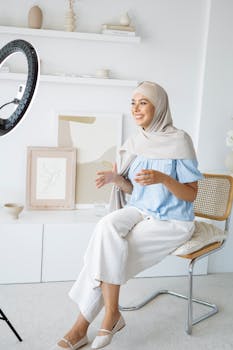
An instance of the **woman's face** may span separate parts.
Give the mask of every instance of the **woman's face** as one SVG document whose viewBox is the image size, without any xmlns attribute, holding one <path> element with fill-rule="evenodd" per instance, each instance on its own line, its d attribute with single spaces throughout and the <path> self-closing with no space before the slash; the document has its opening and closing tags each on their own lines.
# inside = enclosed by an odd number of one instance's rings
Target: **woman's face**
<svg viewBox="0 0 233 350">
<path fill-rule="evenodd" d="M 133 96 L 131 104 L 131 111 L 137 125 L 145 129 L 146 128 L 150 125 L 154 116 L 155 111 L 155 107 L 154 106 L 146 97 L 139 93 L 137 93 L 133 95 Z"/>
</svg>

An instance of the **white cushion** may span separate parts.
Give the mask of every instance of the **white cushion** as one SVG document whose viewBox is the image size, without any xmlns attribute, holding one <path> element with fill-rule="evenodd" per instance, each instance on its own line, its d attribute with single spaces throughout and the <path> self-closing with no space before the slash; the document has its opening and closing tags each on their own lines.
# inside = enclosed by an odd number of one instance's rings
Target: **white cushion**
<svg viewBox="0 0 233 350">
<path fill-rule="evenodd" d="M 220 229 L 214 225 L 205 222 L 199 221 L 195 221 L 195 229 L 193 234 L 191 238 L 185 243 L 181 246 L 176 249 L 172 254 L 175 255 L 184 255 L 192 253 L 212 243 L 217 242 L 221 242 L 226 238 L 226 234 Z"/>
</svg>

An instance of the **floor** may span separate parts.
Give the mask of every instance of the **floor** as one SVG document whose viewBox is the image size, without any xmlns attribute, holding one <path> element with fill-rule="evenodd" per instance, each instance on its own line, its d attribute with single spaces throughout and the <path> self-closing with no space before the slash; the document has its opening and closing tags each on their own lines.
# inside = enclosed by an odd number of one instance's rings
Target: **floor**
<svg viewBox="0 0 233 350">
<path fill-rule="evenodd" d="M 186 301 L 167 295 L 160 296 L 156 299 L 137 311 L 123 312 L 126 323 L 126 327 L 114 336 L 111 345 L 107 346 L 105 350 L 158 350 L 181 350 L 185 349 L 192 350 L 233 350 L 233 273 L 195 276 L 195 297 L 206 299 L 211 302 L 219 304 L 219 313 L 205 321 L 194 326 L 192 336 L 187 335 L 184 330 L 186 311 Z M 77 306 L 69 298 L 67 294 L 73 282 L 59 282 L 35 284 L 0 285 L 0 306 L 23 338 L 23 342 L 19 342 L 5 322 L 0 321 L 0 350 L 49 350 L 54 343 L 65 333 L 76 319 L 78 312 Z M 186 293 L 187 286 L 185 277 L 159 277 L 154 278 L 134 278 L 121 288 L 120 305 L 132 305 L 138 302 L 155 290 L 163 288 L 174 290 L 181 293 Z M 88 329 L 89 344 L 81 349 L 85 350 L 90 349 L 90 345 L 100 325 L 103 311 L 101 312 Z"/>
</svg>

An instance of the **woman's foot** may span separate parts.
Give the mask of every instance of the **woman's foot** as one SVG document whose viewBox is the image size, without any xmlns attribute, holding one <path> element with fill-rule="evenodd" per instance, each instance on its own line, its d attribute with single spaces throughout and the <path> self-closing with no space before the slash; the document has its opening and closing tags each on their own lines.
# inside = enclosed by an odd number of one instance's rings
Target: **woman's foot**
<svg viewBox="0 0 233 350">
<path fill-rule="evenodd" d="M 111 331 L 119 319 L 121 315 L 121 314 L 118 309 L 117 311 L 113 312 L 106 312 L 100 328 L 102 329 L 106 329 L 110 331 Z M 99 331 L 98 334 L 99 335 L 106 335 L 106 332 Z"/>
<path fill-rule="evenodd" d="M 116 321 L 117 316 L 113 317 L 113 315 L 105 315 L 105 317 L 102 323 L 102 326 L 107 325 L 108 328 L 101 328 L 98 333 L 98 335 L 97 335 L 92 343 L 91 348 L 94 349 L 98 349 L 102 348 L 111 343 L 114 334 L 121 330 L 125 325 L 125 321 L 120 313 L 116 313 L 118 314 L 118 318 Z"/>
<path fill-rule="evenodd" d="M 68 341 L 69 342 L 67 342 L 61 339 L 58 343 L 58 345 L 62 348 L 67 349 L 71 348 L 70 347 L 69 343 L 73 345 L 72 346 L 76 345 L 77 343 L 83 339 L 85 339 L 86 334 L 81 334 L 80 332 L 71 330 L 64 336 L 64 339 Z"/>
</svg>

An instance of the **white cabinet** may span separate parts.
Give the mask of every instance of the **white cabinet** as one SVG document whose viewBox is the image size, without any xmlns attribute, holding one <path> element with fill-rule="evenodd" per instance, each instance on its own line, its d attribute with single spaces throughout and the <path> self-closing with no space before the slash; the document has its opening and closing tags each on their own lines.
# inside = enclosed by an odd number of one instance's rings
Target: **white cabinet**
<svg viewBox="0 0 233 350">
<path fill-rule="evenodd" d="M 23 211 L 19 220 L 12 220 L 9 216 L 5 215 L 4 211 L 0 209 L 0 245 L 1 249 L 0 258 L 0 283 L 24 283 L 39 282 L 56 281 L 75 280 L 83 264 L 83 257 L 90 238 L 96 223 L 99 219 L 91 208 L 87 210 L 55 211 Z"/>
<path fill-rule="evenodd" d="M 95 223 L 90 223 L 65 224 L 45 224 L 44 227 L 43 252 L 42 267 L 42 281 L 48 281 L 75 280 L 77 277 L 83 265 L 83 257 L 89 240 L 94 228 Z"/>
<path fill-rule="evenodd" d="M 0 256 L 0 283 L 12 283 L 35 282 L 41 282 L 41 265 L 42 243 L 43 224 L 3 224 L 0 225 L 0 245 L 1 249 Z"/>
<path fill-rule="evenodd" d="M 0 258 L 0 283 L 24 283 L 75 280 L 77 277 L 83 265 L 84 254 L 93 231 L 96 224 L 99 219 L 91 209 L 86 210 L 60 211 L 55 212 L 49 211 L 23 212 L 19 221 L 6 221 L 3 217 L 1 221 L 1 209 L 0 212 L 0 245 L 1 249 Z M 173 256 L 169 256 L 161 262 L 138 275 L 142 277 L 186 275 L 188 261 Z M 195 274 L 203 274 L 207 273 L 207 258 L 198 263 L 195 269 Z"/>
</svg>

